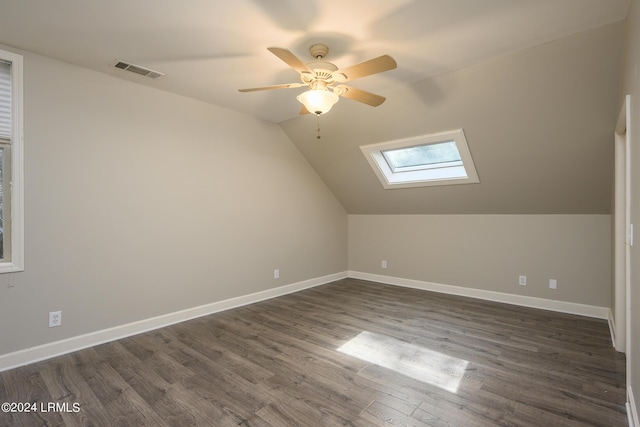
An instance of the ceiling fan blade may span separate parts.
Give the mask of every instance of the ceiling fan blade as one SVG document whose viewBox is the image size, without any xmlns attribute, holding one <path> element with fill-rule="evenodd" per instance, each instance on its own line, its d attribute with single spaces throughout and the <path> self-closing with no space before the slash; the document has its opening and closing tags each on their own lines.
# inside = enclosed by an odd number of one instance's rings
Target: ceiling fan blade
<svg viewBox="0 0 640 427">
<path fill-rule="evenodd" d="M 239 89 L 240 92 L 248 92 L 259 91 L 277 89 L 296 88 L 298 87 L 307 86 L 306 84 L 302 83 L 291 83 L 289 84 L 284 84 L 253 88 Z"/>
<path fill-rule="evenodd" d="M 275 47 L 266 48 L 296 71 L 300 73 L 314 73 L 311 69 L 291 52 L 287 49 Z"/>
<path fill-rule="evenodd" d="M 370 75 L 391 70 L 397 67 L 396 61 L 388 55 L 384 55 L 347 68 L 338 70 L 333 72 L 333 76 L 337 82 L 344 82 L 356 79 Z"/>
<path fill-rule="evenodd" d="M 382 104 L 386 99 L 385 97 L 378 95 L 362 90 L 351 87 L 344 85 L 340 85 L 334 88 L 334 92 L 340 96 L 372 106 L 376 107 Z"/>
</svg>

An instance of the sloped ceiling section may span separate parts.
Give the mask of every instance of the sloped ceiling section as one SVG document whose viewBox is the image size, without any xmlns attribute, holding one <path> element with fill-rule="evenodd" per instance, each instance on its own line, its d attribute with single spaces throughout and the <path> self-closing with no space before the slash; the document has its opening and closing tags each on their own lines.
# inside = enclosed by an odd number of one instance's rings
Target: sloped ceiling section
<svg viewBox="0 0 640 427">
<path fill-rule="evenodd" d="M 629 8 L 629 0 L 236 0 L 232 1 L 88 0 L 0 0 L 0 44 L 35 52 L 113 76 L 249 114 L 281 125 L 350 213 L 606 213 L 610 212 L 613 158 L 612 132 L 617 113 L 621 54 L 623 39 L 622 23 Z M 464 128 L 481 184 L 407 189 L 383 190 L 358 146 L 458 128 Z M 388 101 L 376 109 L 343 98 L 331 112 L 321 117 L 322 140 L 315 140 L 315 116 L 297 116 L 300 106 L 295 98 L 304 88 L 241 93 L 237 89 L 299 81 L 296 72 L 265 49 L 269 46 L 285 47 L 303 60 L 310 59 L 307 48 L 315 42 L 329 45 L 329 60 L 342 68 L 387 53 L 395 58 L 399 68 L 352 82 L 354 87 L 386 96 Z M 118 59 L 167 74 L 155 80 L 113 67 Z"/>
<path fill-rule="evenodd" d="M 350 214 L 592 214 L 610 213 L 611 207 L 613 164 L 613 133 L 619 106 L 619 89 L 624 31 L 623 22 L 565 38 L 385 92 L 386 103 L 375 109 L 352 102 L 339 102 L 330 113 L 320 117 L 321 139 L 316 140 L 316 118 L 307 116 L 290 119 L 280 125 L 336 195 Z M 480 178 L 480 184 L 384 190 L 360 150 L 361 145 L 450 130 L 463 128 Z"/>
<path fill-rule="evenodd" d="M 514 52 L 546 42 L 622 20 L 628 9 L 629 0 L 245 0 L 54 0 L 0 0 L 0 43 L 39 53 L 118 77 L 240 111 L 274 122 L 297 116 L 300 106 L 295 97 L 303 88 L 239 94 L 239 88 L 258 87 L 299 81 L 297 74 L 265 49 L 270 46 L 287 48 L 304 61 L 312 60 L 307 50 L 312 43 L 326 43 L 329 47 L 328 60 L 342 68 L 385 54 L 393 56 L 399 64 L 399 69 L 353 82 L 355 87 L 373 92 L 387 90 L 473 64 L 494 56 Z M 164 77 L 154 80 L 113 68 L 117 59 L 164 73 Z"/>
</svg>

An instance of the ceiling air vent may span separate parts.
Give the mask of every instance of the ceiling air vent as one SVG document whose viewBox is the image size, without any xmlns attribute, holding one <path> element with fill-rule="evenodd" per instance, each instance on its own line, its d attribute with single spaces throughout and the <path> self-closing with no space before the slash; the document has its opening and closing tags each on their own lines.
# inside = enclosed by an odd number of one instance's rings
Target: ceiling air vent
<svg viewBox="0 0 640 427">
<path fill-rule="evenodd" d="M 165 75 L 166 74 L 156 71 L 147 68 L 132 64 L 121 61 L 117 61 L 114 66 L 117 68 L 135 73 L 149 78 L 156 79 Z"/>
</svg>

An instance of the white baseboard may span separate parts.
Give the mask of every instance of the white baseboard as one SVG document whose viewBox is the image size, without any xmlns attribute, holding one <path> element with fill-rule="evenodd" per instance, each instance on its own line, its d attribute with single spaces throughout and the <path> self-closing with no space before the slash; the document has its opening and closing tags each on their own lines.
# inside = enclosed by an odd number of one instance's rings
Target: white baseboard
<svg viewBox="0 0 640 427">
<path fill-rule="evenodd" d="M 638 416 L 638 412 L 637 407 L 633 393 L 633 390 L 631 386 L 627 386 L 627 396 L 628 400 L 626 404 L 627 413 L 628 417 L 628 421 L 629 427 L 640 427 L 640 422 Z"/>
<path fill-rule="evenodd" d="M 254 293 L 162 315 L 151 318 L 58 341 L 6 354 L 0 356 L 0 372 L 90 347 L 145 332 L 196 318 L 269 299 L 321 285 L 348 277 L 347 272 L 341 272 Z"/>
<path fill-rule="evenodd" d="M 608 324 L 612 341 L 613 345 L 613 347 L 617 349 L 615 350 L 622 351 L 617 347 L 616 334 L 616 325 L 613 311 L 609 309 L 608 320 Z"/>
<path fill-rule="evenodd" d="M 601 307 L 547 299 L 484 290 L 415 280 L 368 273 L 353 271 L 348 271 L 349 277 L 392 285 L 456 295 L 528 307 L 541 309 L 608 320 L 610 309 L 606 307 Z"/>
</svg>

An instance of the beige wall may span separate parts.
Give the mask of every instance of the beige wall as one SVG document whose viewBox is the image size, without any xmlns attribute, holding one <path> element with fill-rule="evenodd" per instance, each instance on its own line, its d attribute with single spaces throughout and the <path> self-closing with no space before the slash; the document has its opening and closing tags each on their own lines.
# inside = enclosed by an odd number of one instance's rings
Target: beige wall
<svg viewBox="0 0 640 427">
<path fill-rule="evenodd" d="M 609 307 L 611 279 L 610 215 L 349 215 L 349 270 L 442 284 L 604 307 Z M 518 275 L 527 275 L 527 286 L 518 286 Z M 549 282 L 552 278 L 557 280 L 558 290 L 549 290 Z M 383 258 L 388 264 L 386 269 L 380 268 Z"/>
<path fill-rule="evenodd" d="M 631 223 L 635 224 L 636 230 L 640 224 L 640 188 L 636 183 L 640 182 L 640 157 L 638 153 L 640 145 L 640 78 L 638 74 L 640 66 L 640 1 L 632 0 L 627 22 L 627 43 L 625 51 L 625 63 L 623 81 L 624 82 L 622 95 L 631 94 L 631 128 L 626 131 L 630 132 L 631 142 Z M 629 385 L 635 398 L 636 404 L 640 401 L 640 289 L 640 251 L 637 244 L 631 248 L 631 338 L 627 350 L 627 356 L 631 360 L 629 373 L 631 381 Z M 636 231 L 634 239 L 638 242 L 638 231 Z M 620 106 L 623 102 L 621 96 Z"/>
<path fill-rule="evenodd" d="M 25 272 L 0 276 L 0 354 L 263 290 L 347 270 L 347 217 L 345 211 L 278 126 L 217 107 L 117 79 L 34 54 L 25 54 L 25 266 Z M 63 311 L 63 326 L 48 329 L 48 311 Z M 273 269 L 280 268 L 280 280 L 273 280 Z M 11 278 L 16 287 L 8 287 Z"/>
</svg>

